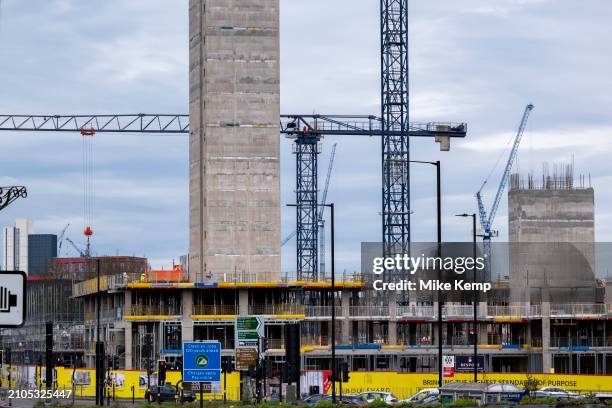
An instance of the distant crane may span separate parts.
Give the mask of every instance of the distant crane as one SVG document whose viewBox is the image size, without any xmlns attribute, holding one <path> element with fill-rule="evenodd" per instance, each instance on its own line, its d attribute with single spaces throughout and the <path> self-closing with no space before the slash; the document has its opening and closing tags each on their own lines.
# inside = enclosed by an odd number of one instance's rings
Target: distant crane
<svg viewBox="0 0 612 408">
<path fill-rule="evenodd" d="M 66 237 L 65 240 L 76 250 L 80 257 L 84 258 L 89 257 L 89 253 L 88 255 L 87 252 L 82 250 L 68 237 Z"/>
<path fill-rule="evenodd" d="M 323 213 L 325 208 L 321 207 L 318 212 L 317 222 L 320 229 L 319 240 L 320 262 L 320 273 L 323 277 L 325 270 L 325 245 L 324 220 Z M 321 204 L 325 204 L 330 182 L 330 180 L 337 144 L 335 142 L 332 147 L 324 189 L 321 201 Z M 283 246 L 293 238 L 298 233 L 295 229 L 281 241 L 281 246 Z"/>
<path fill-rule="evenodd" d="M 61 253 L 62 245 L 64 240 L 64 236 L 66 231 L 70 225 L 70 223 L 68 223 L 63 229 L 60 234 L 58 240 L 58 245 L 57 256 L 60 257 L 61 257 Z"/>
<path fill-rule="evenodd" d="M 288 242 L 297 234 L 297 230 L 293 230 L 292 232 L 281 241 L 281 247 L 285 245 Z"/>
<path fill-rule="evenodd" d="M 519 146 L 530 114 L 534 107 L 534 104 L 527 104 L 511 150 L 491 208 L 488 215 L 483 203 L 482 195 L 482 191 L 488 180 L 485 180 L 476 194 L 482 231 L 481 235 L 483 238 L 483 249 L 486 260 L 486 279 L 490 279 L 491 240 L 491 238 L 498 236 L 498 231 L 492 229 L 494 219 L 501 200 L 502 194 L 507 184 L 512 166 L 516 158 Z"/>
</svg>

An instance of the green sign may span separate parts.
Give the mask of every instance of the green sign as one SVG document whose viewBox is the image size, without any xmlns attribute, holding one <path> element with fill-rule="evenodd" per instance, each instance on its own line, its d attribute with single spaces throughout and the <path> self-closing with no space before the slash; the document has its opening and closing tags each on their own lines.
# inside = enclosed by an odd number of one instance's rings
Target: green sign
<svg viewBox="0 0 612 408">
<path fill-rule="evenodd" d="M 238 331 L 257 331 L 262 325 L 262 321 L 256 316 L 249 316 L 247 317 L 237 317 L 237 323 L 236 321 Z"/>
</svg>

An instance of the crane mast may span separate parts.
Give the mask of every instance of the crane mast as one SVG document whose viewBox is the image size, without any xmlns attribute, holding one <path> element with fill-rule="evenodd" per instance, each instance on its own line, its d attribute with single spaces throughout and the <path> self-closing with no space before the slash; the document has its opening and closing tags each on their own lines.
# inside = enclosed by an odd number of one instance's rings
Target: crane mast
<svg viewBox="0 0 612 408">
<path fill-rule="evenodd" d="M 319 277 L 324 279 L 325 275 L 325 258 L 326 254 L 325 241 L 325 230 L 324 209 L 323 205 L 319 209 L 318 219 L 319 229 L 320 230 L 319 237 L 319 258 L 320 262 L 319 271 Z M 332 149 L 326 177 L 325 185 L 323 193 L 321 200 L 321 204 L 324 205 L 326 203 L 326 199 L 330 182 L 330 179 L 334 161 L 337 143 L 333 143 Z"/>
<path fill-rule="evenodd" d="M 483 249 L 486 259 L 486 280 L 491 279 L 490 268 L 491 249 L 490 242 L 492 237 L 496 236 L 496 232 L 492 229 L 494 219 L 500 203 L 503 192 L 507 184 L 511 170 L 517 155 L 519 146 L 529 118 L 530 114 L 534 107 L 531 103 L 526 106 L 510 153 L 492 205 L 488 214 L 484 205 L 482 195 L 482 191 L 487 181 L 484 182 L 476 194 L 478 207 L 483 240 Z"/>
</svg>

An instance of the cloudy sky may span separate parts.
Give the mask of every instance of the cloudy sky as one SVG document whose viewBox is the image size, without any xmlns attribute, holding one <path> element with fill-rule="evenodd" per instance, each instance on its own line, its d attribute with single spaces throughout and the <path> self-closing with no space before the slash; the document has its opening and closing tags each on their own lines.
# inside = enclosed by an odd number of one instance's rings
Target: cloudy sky
<svg viewBox="0 0 612 408">
<path fill-rule="evenodd" d="M 612 75 L 612 3 L 608 0 L 439 0 L 410 2 L 411 119 L 415 121 L 468 121 L 469 138 L 454 142 L 450 152 L 441 153 L 432 140 L 413 140 L 411 154 L 414 159 L 443 161 L 444 239 L 467 240 L 472 232 L 466 220 L 453 217 L 453 213 L 477 211 L 474 194 L 490 173 L 489 183 L 484 192 L 489 204 L 493 197 L 507 149 L 527 102 L 536 106 L 526 132 L 516 166 L 518 171 L 540 173 L 543 162 L 575 162 L 576 174 L 590 175 L 596 194 L 596 236 L 599 241 L 612 241 L 612 165 Z M 187 0 L 78 1 L 74 0 L 0 0 L 0 114 L 137 113 L 187 113 L 188 69 Z M 155 266 L 167 266 L 187 250 L 188 149 L 186 136 L 104 135 L 95 139 L 96 190 L 94 251 L 100 254 L 147 255 Z M 380 114 L 378 0 L 281 0 L 281 110 L 285 113 Z M 58 233 L 69 222 L 68 236 L 82 245 L 82 141 L 77 134 L 0 133 L 0 185 L 27 185 L 30 195 L 0 213 L 0 225 L 10 225 L 16 217 L 33 218 L 37 232 Z M 324 175 L 332 142 L 339 142 L 328 200 L 337 204 L 337 270 L 358 269 L 360 241 L 380 241 L 380 140 L 372 138 L 325 138 L 320 167 Z M 413 241 L 435 240 L 434 168 L 412 167 Z M 282 203 L 294 202 L 294 161 L 289 140 L 282 143 Z M 295 270 L 294 243 L 283 247 L 283 271 Z M 495 222 L 503 238 L 508 235 L 505 197 Z M 295 211 L 283 208 L 283 236 L 294 230 Z M 75 255 L 69 248 L 63 255 Z"/>
</svg>

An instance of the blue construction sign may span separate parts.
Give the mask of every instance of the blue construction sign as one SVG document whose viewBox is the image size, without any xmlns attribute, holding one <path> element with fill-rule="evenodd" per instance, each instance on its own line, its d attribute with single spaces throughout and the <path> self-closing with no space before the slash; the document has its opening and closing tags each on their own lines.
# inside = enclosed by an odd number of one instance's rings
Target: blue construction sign
<svg viewBox="0 0 612 408">
<path fill-rule="evenodd" d="M 183 382 L 216 382 L 220 381 L 221 375 L 221 344 L 217 341 L 204 341 L 202 342 L 187 342 L 183 343 Z"/>
</svg>

